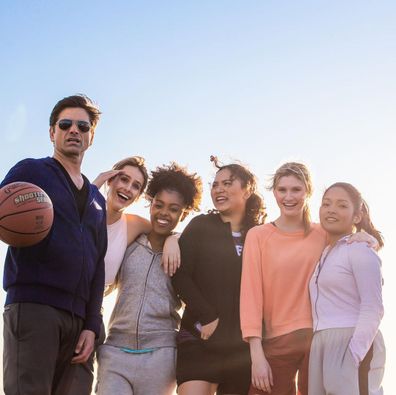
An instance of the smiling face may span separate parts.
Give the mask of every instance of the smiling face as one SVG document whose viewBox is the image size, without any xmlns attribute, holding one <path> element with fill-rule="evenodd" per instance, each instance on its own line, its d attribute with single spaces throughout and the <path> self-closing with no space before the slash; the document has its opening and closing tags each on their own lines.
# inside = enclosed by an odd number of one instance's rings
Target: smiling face
<svg viewBox="0 0 396 395">
<path fill-rule="evenodd" d="M 92 143 L 93 139 L 93 129 L 83 134 L 79 129 L 76 121 L 83 121 L 90 124 L 90 120 L 87 111 L 82 108 L 77 107 L 75 108 L 67 108 L 60 112 L 56 124 L 50 128 L 50 138 L 54 146 L 54 158 L 71 157 L 82 157 L 84 153 Z M 60 129 L 58 122 L 65 119 L 73 121 L 71 126 L 66 130 Z"/>
<path fill-rule="evenodd" d="M 245 210 L 246 202 L 250 195 L 248 188 L 242 186 L 241 182 L 238 178 L 234 177 L 229 169 L 222 169 L 217 172 L 216 176 L 211 188 L 211 195 L 214 206 L 222 215 L 229 215 L 235 213 L 243 213 Z"/>
<path fill-rule="evenodd" d="M 170 234 L 182 218 L 186 205 L 182 196 L 179 192 L 172 190 L 160 190 L 154 197 L 150 206 L 150 219 L 152 226 L 152 232 L 162 236 L 166 236 Z"/>
<path fill-rule="evenodd" d="M 298 216 L 302 217 L 303 213 L 304 206 L 306 205 L 307 197 L 307 193 L 306 188 L 304 183 L 296 177 L 292 175 L 284 176 L 279 179 L 277 183 L 274 187 L 273 191 L 276 201 L 281 212 L 281 216 L 288 217 L 294 217 Z"/>
<path fill-rule="evenodd" d="M 323 197 L 319 213 L 320 215 L 320 222 L 322 226 L 328 233 L 331 238 L 338 239 L 353 232 L 354 225 L 360 221 L 361 217 L 361 213 L 355 213 L 355 209 L 352 201 L 348 193 L 342 187 L 333 187 L 328 189 Z"/>
<path fill-rule="evenodd" d="M 108 181 L 108 186 L 107 205 L 108 211 L 118 212 L 123 210 L 135 201 L 141 194 L 144 181 L 143 175 L 137 167 L 128 165 L 122 168 L 120 173 Z"/>
</svg>

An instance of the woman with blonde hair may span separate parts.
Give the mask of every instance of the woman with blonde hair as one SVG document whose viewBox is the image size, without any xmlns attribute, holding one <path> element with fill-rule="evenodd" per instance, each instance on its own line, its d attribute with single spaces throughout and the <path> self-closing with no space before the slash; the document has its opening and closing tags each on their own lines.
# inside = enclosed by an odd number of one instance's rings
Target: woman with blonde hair
<svg viewBox="0 0 396 395">
<path fill-rule="evenodd" d="M 314 268 L 326 244 L 326 233 L 319 225 L 311 222 L 308 200 L 313 192 L 312 179 L 308 169 L 303 163 L 289 162 L 282 165 L 275 173 L 272 179 L 271 187 L 281 215 L 273 222 L 251 229 L 247 235 L 244 252 L 241 288 L 241 326 L 243 338 L 249 342 L 252 364 L 252 383 L 249 394 L 296 395 L 296 376 L 298 372 L 298 393 L 304 395 L 308 394 L 308 368 L 309 354 L 312 335 L 312 320 L 308 286 Z M 370 236 L 362 235 L 363 241 L 371 240 Z"/>
</svg>

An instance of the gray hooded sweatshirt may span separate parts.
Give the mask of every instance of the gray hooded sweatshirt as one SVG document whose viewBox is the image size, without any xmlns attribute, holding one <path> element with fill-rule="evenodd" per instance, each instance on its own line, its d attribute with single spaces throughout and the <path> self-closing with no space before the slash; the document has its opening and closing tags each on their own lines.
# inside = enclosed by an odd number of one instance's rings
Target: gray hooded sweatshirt
<svg viewBox="0 0 396 395">
<path fill-rule="evenodd" d="M 180 317 L 177 311 L 181 308 L 181 304 L 173 290 L 169 276 L 165 274 L 161 265 L 162 253 L 156 253 L 151 249 L 146 235 L 142 235 L 132 244 L 127 249 L 116 280 L 118 292 L 116 303 L 110 319 L 108 334 L 105 344 L 113 346 L 138 350 L 149 348 L 166 347 L 175 347 L 177 331 L 180 323 Z"/>
</svg>

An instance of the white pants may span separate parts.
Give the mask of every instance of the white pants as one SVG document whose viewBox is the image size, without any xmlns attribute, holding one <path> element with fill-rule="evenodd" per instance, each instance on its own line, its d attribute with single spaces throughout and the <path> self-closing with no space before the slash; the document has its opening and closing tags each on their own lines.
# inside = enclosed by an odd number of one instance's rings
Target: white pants
<svg viewBox="0 0 396 395">
<path fill-rule="evenodd" d="M 176 348 L 170 347 L 159 348 L 149 353 L 137 354 L 127 353 L 116 347 L 105 345 L 101 345 L 98 351 L 98 381 L 97 391 L 98 395 L 112 395 L 116 394 L 129 395 L 171 395 L 176 387 Z"/>
<path fill-rule="evenodd" d="M 383 395 L 383 390 L 381 385 L 384 372 L 385 360 L 385 348 L 382 335 L 379 331 L 374 340 L 372 348 L 358 369 L 349 350 L 348 346 L 355 328 L 338 328 L 322 330 L 314 333 L 310 354 L 309 369 L 309 395 Z"/>
</svg>

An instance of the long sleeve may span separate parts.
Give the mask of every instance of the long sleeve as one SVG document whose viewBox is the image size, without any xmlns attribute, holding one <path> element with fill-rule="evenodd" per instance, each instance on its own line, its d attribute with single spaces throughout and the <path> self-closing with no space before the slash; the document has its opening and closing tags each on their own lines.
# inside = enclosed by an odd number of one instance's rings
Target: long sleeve
<svg viewBox="0 0 396 395">
<path fill-rule="evenodd" d="M 34 172 L 25 171 L 27 169 L 31 169 L 32 164 L 34 164 L 34 161 L 30 159 L 24 159 L 11 168 L 0 185 L 0 188 L 4 186 L 13 182 L 20 181 L 34 183 L 39 181 L 34 179 Z"/>
<path fill-rule="evenodd" d="M 105 275 L 105 269 L 104 258 L 106 253 L 107 245 L 106 211 L 104 202 L 102 207 L 103 211 L 103 217 L 101 223 L 100 229 L 98 229 L 98 258 L 96 264 L 96 269 L 91 283 L 90 292 L 90 297 L 86 307 L 86 315 L 84 325 L 84 329 L 92 330 L 98 338 L 102 321 L 101 309 L 103 300 Z"/>
<path fill-rule="evenodd" d="M 104 258 L 106 254 L 107 244 L 106 215 L 104 215 L 104 219 L 99 234 L 100 241 L 99 243 L 100 249 L 95 273 L 91 284 L 90 297 L 87 305 L 84 325 L 84 329 L 88 329 L 95 332 L 97 338 L 99 336 L 100 328 L 102 321 L 101 307 L 102 307 L 104 288 L 104 278 L 105 274 L 104 270 Z"/>
<path fill-rule="evenodd" d="M 200 253 L 202 232 L 204 231 L 197 220 L 199 216 L 191 221 L 182 234 L 179 240 L 181 255 L 181 265 L 172 279 L 172 283 L 175 291 L 197 318 L 202 325 L 208 324 L 218 318 L 218 314 L 213 306 L 209 304 L 194 280 L 194 274 L 195 270 L 199 270 L 199 257 Z"/>
<path fill-rule="evenodd" d="M 46 191 L 53 203 L 54 219 L 49 235 L 41 242 L 29 247 L 20 248 L 10 247 L 6 258 L 4 274 L 4 287 L 7 291 L 7 303 L 28 302 L 46 304 L 75 314 L 85 320 L 85 329 L 91 329 L 98 335 L 101 322 L 101 308 L 104 284 L 104 257 L 107 246 L 105 201 L 96 188 L 92 189 L 82 219 L 80 217 L 74 197 L 65 173 L 57 162 L 52 157 L 37 159 L 26 159 L 16 164 L 9 172 L 3 181 L 2 185 L 15 181 L 24 181 L 34 183 Z"/>
<path fill-rule="evenodd" d="M 360 308 L 358 320 L 349 347 L 357 365 L 362 361 L 370 348 L 377 332 L 384 312 L 382 300 L 382 286 L 381 263 L 379 258 L 375 252 L 360 243 L 356 243 L 351 245 L 348 251 L 353 274 L 360 297 Z"/>
<path fill-rule="evenodd" d="M 245 242 L 243 258 L 240 304 L 240 311 L 242 335 L 245 340 L 249 337 L 262 337 L 263 308 L 264 300 L 264 295 L 263 290 L 260 245 L 256 228 L 252 228 L 248 233 Z"/>
</svg>

